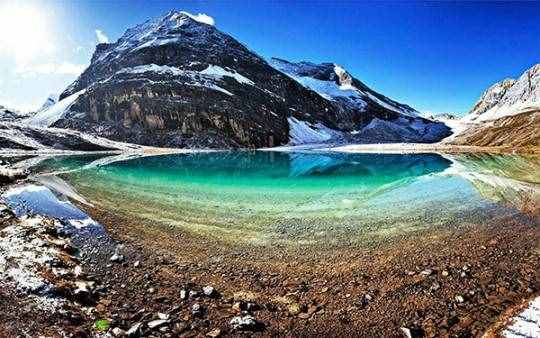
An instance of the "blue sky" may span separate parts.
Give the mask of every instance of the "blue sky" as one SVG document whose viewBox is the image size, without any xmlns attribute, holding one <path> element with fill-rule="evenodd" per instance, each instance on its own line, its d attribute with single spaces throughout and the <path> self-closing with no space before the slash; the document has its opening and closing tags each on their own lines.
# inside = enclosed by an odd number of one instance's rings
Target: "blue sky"
<svg viewBox="0 0 540 338">
<path fill-rule="evenodd" d="M 540 3 L 492 3 L 414 2 L 268 1 L 169 1 L 64 1 L 30 0 L 24 1 L 0 0 L 0 103 L 26 109 L 38 106 L 49 94 L 63 90 L 89 62 L 98 37 L 96 30 L 101 32 L 99 38 L 114 41 L 129 27 L 174 9 L 207 14 L 214 18 L 218 29 L 230 34 L 264 57 L 275 56 L 295 61 L 336 62 L 374 89 L 390 97 L 408 104 L 421 111 L 464 113 L 468 110 L 488 86 L 507 77 L 516 77 L 540 60 L 540 25 L 538 21 Z"/>
</svg>

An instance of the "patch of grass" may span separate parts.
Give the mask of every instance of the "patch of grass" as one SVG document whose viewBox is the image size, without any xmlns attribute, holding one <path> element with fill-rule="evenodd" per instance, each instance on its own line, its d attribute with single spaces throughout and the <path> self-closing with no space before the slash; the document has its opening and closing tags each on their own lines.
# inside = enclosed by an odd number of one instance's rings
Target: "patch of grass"
<svg viewBox="0 0 540 338">
<path fill-rule="evenodd" d="M 105 331 L 109 329 L 110 325 L 109 321 L 106 319 L 100 319 L 95 322 L 95 328 L 99 331 Z"/>
</svg>

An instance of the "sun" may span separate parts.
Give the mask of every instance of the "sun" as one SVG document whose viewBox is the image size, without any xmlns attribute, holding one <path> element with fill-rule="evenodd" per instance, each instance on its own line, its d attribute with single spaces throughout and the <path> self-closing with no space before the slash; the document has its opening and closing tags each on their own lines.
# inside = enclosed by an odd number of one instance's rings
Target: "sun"
<svg viewBox="0 0 540 338">
<path fill-rule="evenodd" d="M 0 53 L 7 53 L 13 55 L 18 62 L 25 62 L 44 54 L 50 53 L 53 49 L 53 45 L 51 33 L 50 13 L 36 4 L 32 3 L 9 3 L 0 5 Z"/>
</svg>

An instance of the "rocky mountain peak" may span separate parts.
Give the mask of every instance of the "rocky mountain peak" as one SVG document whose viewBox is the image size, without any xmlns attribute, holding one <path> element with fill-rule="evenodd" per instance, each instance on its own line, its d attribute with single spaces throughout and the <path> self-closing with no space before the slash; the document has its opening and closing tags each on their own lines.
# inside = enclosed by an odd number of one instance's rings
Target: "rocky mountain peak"
<svg viewBox="0 0 540 338">
<path fill-rule="evenodd" d="M 418 112 L 409 106 L 392 100 L 384 96 L 373 90 L 359 80 L 355 78 L 341 66 L 335 63 L 323 63 L 319 64 L 303 61 L 296 63 L 277 58 L 272 58 L 268 61 L 273 67 L 288 75 L 306 87 L 318 93 L 325 98 L 334 101 L 339 101 L 351 107 L 362 111 L 373 110 L 383 110 L 395 113 L 397 118 L 400 115 L 412 117 L 418 117 Z M 390 116 L 386 115 L 385 119 Z"/>
<path fill-rule="evenodd" d="M 540 108 L 540 64 L 536 64 L 523 73 L 518 79 L 506 79 L 493 85 L 487 89 L 473 107 L 466 118 L 472 121 L 481 121 L 497 119 L 505 116 L 514 115 L 527 110 Z"/>
<path fill-rule="evenodd" d="M 231 36 L 220 31 L 213 26 L 213 19 L 203 14 L 194 15 L 179 11 L 172 11 L 162 16 L 148 21 L 129 29 L 114 43 L 98 45 L 88 68 L 62 94 L 59 104 L 32 119 L 34 124 L 85 130 L 116 140 L 140 144 L 174 147 L 209 147 L 216 148 L 239 147 L 269 147 L 289 143 L 293 139 L 297 142 L 328 141 L 358 135 L 371 142 L 406 141 L 433 142 L 445 136 L 449 131 L 444 125 L 417 117 L 415 110 L 373 91 L 336 63 L 289 62 L 279 59 L 268 62 Z M 368 127 L 369 136 L 357 132 Z M 381 125 L 385 128 L 384 134 L 376 131 Z"/>
</svg>

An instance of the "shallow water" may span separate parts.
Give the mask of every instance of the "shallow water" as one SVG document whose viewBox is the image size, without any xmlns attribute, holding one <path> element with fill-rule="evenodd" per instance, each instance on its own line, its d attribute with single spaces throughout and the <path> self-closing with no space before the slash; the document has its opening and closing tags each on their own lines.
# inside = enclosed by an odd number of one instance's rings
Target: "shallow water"
<svg viewBox="0 0 540 338">
<path fill-rule="evenodd" d="M 143 220 L 154 221 L 225 241 L 239 241 L 257 244 L 281 243 L 294 244 L 344 244 L 364 241 L 371 238 L 383 238 L 423 229 L 455 227 L 523 217 L 524 221 L 536 221 L 539 202 L 540 164 L 539 158 L 502 155 L 477 155 L 443 156 L 436 154 L 367 154 L 264 152 L 215 152 L 211 153 L 177 154 L 126 159 L 122 157 L 76 156 L 51 158 L 36 162 L 32 170 L 36 173 L 55 173 L 48 176 L 37 176 L 36 180 L 58 192 L 94 205 Z"/>
</svg>

